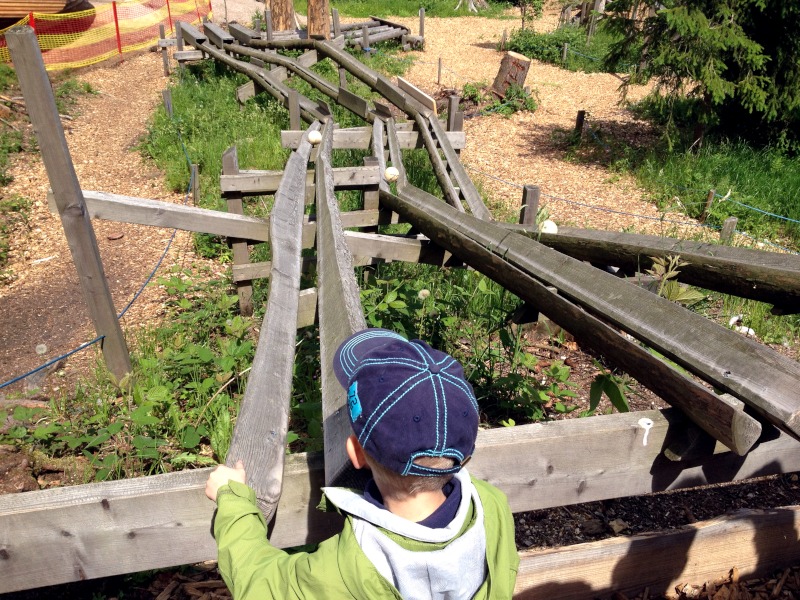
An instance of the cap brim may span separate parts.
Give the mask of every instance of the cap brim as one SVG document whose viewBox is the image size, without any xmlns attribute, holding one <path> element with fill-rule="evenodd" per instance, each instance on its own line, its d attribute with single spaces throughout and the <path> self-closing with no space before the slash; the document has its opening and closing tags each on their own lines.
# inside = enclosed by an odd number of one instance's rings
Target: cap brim
<svg viewBox="0 0 800 600">
<path fill-rule="evenodd" d="M 334 374 L 341 385 L 346 389 L 352 376 L 357 370 L 363 358 L 378 349 L 390 342 L 398 340 L 407 341 L 404 337 L 395 332 L 386 329 L 376 328 L 370 328 L 358 332 L 347 338 L 339 347 L 334 355 L 333 364 Z"/>
</svg>

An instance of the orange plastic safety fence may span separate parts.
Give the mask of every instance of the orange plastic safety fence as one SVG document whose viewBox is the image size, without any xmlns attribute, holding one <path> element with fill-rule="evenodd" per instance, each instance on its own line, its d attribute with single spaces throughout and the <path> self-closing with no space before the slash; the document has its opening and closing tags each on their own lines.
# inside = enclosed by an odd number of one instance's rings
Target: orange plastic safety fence
<svg viewBox="0 0 800 600">
<path fill-rule="evenodd" d="M 141 49 L 153 44 L 159 38 L 159 26 L 164 25 L 167 32 L 173 32 L 175 21 L 182 21 L 196 24 L 211 13 L 210 0 L 129 0 L 100 5 L 90 10 L 64 14 L 50 14 L 34 13 L 20 20 L 15 26 L 31 25 L 36 33 L 47 70 L 54 70 L 81 67 L 96 63 L 120 54 Z M 5 30 L 0 30 L 0 62 L 9 62 L 10 58 L 5 39 Z"/>
</svg>

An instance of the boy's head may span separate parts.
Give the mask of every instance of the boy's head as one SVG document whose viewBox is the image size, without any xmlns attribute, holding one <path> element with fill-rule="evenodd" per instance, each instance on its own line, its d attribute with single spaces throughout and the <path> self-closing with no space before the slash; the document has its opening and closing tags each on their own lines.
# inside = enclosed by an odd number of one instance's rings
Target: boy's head
<svg viewBox="0 0 800 600">
<path fill-rule="evenodd" d="M 462 366 L 450 356 L 419 340 L 408 341 L 396 333 L 383 329 L 367 329 L 353 335 L 342 343 L 334 357 L 334 371 L 338 380 L 348 393 L 348 407 L 352 428 L 360 444 L 371 459 L 387 470 L 402 476 L 449 477 L 458 472 L 474 451 L 479 419 L 477 402 L 470 384 L 465 380 Z"/>
</svg>

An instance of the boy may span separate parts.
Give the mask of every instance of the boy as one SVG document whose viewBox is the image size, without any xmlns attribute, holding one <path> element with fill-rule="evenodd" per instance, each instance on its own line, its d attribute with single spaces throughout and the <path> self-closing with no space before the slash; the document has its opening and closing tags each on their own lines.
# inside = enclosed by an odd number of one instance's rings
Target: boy
<svg viewBox="0 0 800 600">
<path fill-rule="evenodd" d="M 288 554 L 268 544 L 264 519 L 255 504 L 254 492 L 245 485 L 245 468 L 240 462 L 234 469 L 220 465 L 209 477 L 205 493 L 219 505 L 213 528 L 219 551 L 219 568 L 235 599 L 389 598 L 432 599 L 512 598 L 519 558 L 515 548 L 513 519 L 504 494 L 487 483 L 472 479 L 463 467 L 474 451 L 479 419 L 476 399 L 458 361 L 418 340 L 408 341 L 396 333 L 381 329 L 367 329 L 347 338 L 334 355 L 334 373 L 348 394 L 348 407 L 353 433 L 346 442 L 347 454 L 356 469 L 369 468 L 373 477 L 362 494 L 343 488 L 324 488 L 325 498 L 346 516 L 343 532 L 321 543 L 314 553 Z"/>
</svg>

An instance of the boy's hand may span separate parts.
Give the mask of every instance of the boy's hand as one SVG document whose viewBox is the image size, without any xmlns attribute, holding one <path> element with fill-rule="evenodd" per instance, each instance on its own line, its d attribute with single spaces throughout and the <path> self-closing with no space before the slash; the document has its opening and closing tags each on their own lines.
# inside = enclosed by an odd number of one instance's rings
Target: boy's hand
<svg viewBox="0 0 800 600">
<path fill-rule="evenodd" d="M 236 464 L 235 468 L 231 468 L 224 465 L 218 465 L 216 469 L 211 473 L 206 483 L 205 492 L 208 498 L 216 502 L 218 490 L 221 486 L 226 485 L 230 480 L 242 483 L 246 483 L 246 476 L 243 463 L 240 459 Z"/>
</svg>

